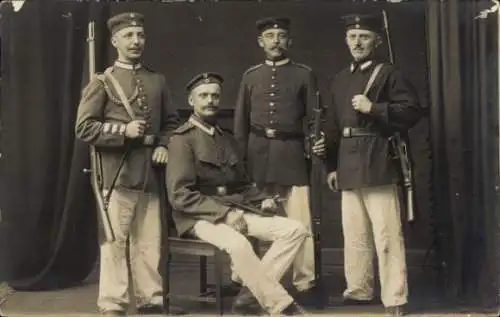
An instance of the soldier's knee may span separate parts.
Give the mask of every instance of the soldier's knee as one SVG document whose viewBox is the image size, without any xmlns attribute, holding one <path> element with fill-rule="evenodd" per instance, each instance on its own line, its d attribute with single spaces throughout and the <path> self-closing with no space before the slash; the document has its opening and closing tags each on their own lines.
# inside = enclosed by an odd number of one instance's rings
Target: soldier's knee
<svg viewBox="0 0 500 317">
<path fill-rule="evenodd" d="M 305 225 L 304 226 L 301 222 L 294 220 L 290 220 L 290 223 L 288 227 L 289 229 L 288 233 L 290 237 L 300 239 L 304 239 L 310 235 L 310 232 Z"/>
<path fill-rule="evenodd" d="M 253 250 L 252 246 L 248 240 L 243 236 L 243 235 L 239 234 L 232 237 L 229 239 L 227 239 L 227 242 L 225 246 L 224 245 L 224 250 L 230 255 L 240 255 L 245 254 L 252 251 Z"/>
</svg>

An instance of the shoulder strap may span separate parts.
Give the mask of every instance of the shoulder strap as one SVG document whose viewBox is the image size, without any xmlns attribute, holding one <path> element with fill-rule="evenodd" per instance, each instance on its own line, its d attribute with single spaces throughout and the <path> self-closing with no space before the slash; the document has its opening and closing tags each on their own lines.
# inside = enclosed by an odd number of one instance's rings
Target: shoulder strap
<svg viewBox="0 0 500 317">
<path fill-rule="evenodd" d="M 363 94 L 366 95 L 372 87 L 375 80 L 383 66 L 383 64 L 381 63 L 376 65 L 368 81 L 364 91 Z"/>
<path fill-rule="evenodd" d="M 135 120 L 135 115 L 133 110 L 132 109 L 128 99 L 125 94 L 122 87 L 116 79 L 111 73 L 111 68 L 107 68 L 104 73 L 105 75 L 110 81 L 114 88 L 118 94 L 120 99 L 124 106 L 127 112 L 132 119 L 133 120 Z"/>
</svg>

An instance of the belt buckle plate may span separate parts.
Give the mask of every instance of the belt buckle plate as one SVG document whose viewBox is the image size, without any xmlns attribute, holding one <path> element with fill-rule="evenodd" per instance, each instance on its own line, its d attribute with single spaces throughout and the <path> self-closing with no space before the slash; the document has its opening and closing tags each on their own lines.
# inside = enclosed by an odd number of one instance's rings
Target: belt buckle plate
<svg viewBox="0 0 500 317">
<path fill-rule="evenodd" d="M 217 195 L 224 196 L 222 195 L 227 195 L 227 187 L 225 186 L 217 186 L 216 189 Z"/>
<path fill-rule="evenodd" d="M 349 127 L 344 127 L 342 133 L 343 137 L 344 137 L 348 138 L 352 136 L 351 132 L 351 128 Z"/>
<path fill-rule="evenodd" d="M 265 131 L 266 137 L 271 138 L 275 138 L 276 136 L 276 129 L 274 129 L 266 128 Z"/>
</svg>

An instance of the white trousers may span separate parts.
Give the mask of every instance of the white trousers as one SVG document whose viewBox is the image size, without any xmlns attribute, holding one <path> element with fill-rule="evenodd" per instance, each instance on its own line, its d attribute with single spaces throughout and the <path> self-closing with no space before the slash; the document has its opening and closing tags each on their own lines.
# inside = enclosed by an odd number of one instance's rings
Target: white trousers
<svg viewBox="0 0 500 317">
<path fill-rule="evenodd" d="M 344 239 L 344 264 L 347 287 L 343 294 L 345 298 L 361 300 L 369 300 L 373 298 L 374 278 L 374 257 L 376 253 L 378 260 L 379 276 L 381 287 L 381 300 L 385 307 L 391 306 L 402 305 L 406 303 L 408 294 L 404 240 L 402 232 L 398 194 L 398 189 L 396 185 L 388 185 L 343 191 L 341 199 L 342 215 L 342 223 Z"/>
<path fill-rule="evenodd" d="M 130 266 L 137 306 L 154 305 L 163 305 L 162 291 L 162 281 L 158 270 L 161 244 L 160 240 L 161 232 L 160 209 L 158 194 L 144 193 L 139 201 L 139 192 L 115 189 L 111 195 L 108 210 L 111 224 L 115 237 L 115 242 L 102 244 L 100 248 L 101 255 L 98 306 L 100 310 L 126 310 L 129 303 L 129 282 L 128 263 Z M 127 248 L 130 261 L 127 260 Z"/>
<path fill-rule="evenodd" d="M 193 228 L 193 233 L 202 240 L 214 245 L 227 253 L 230 257 L 234 271 L 241 279 L 244 285 L 248 287 L 263 308 L 270 314 L 278 314 L 293 302 L 293 298 L 286 291 L 280 283 L 282 277 L 290 266 L 308 234 L 306 230 L 299 222 L 278 216 L 265 217 L 245 212 L 244 218 L 248 226 L 248 235 L 264 241 L 273 241 L 271 246 L 261 260 L 255 253 L 251 244 L 245 236 L 224 223 L 214 224 L 204 220 L 198 221 Z"/>
</svg>

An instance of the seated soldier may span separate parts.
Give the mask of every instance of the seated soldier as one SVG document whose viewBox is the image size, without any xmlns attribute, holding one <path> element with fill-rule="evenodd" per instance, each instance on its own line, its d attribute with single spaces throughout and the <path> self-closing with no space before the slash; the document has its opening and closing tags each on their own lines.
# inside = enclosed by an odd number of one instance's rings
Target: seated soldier
<svg viewBox="0 0 500 317">
<path fill-rule="evenodd" d="M 280 280 L 291 264 L 308 234 L 307 230 L 300 222 L 276 215 L 277 203 L 274 199 L 264 195 L 254 186 L 248 182 L 242 162 L 237 151 L 237 144 L 232 135 L 219 127 L 216 122 L 221 94 L 222 77 L 214 73 L 205 73 L 197 76 L 188 83 L 189 103 L 195 111 L 187 122 L 176 130 L 169 143 L 169 160 L 166 177 L 168 196 L 173 208 L 173 218 L 179 236 L 193 236 L 209 243 L 228 253 L 233 264 L 233 269 L 243 282 L 243 287 L 233 302 L 233 312 L 237 314 L 255 314 L 262 313 L 292 315 L 302 314 L 303 310 L 280 284 Z M 262 259 L 257 256 L 246 236 L 252 236 L 264 241 L 272 241 L 272 245 Z"/>
</svg>

